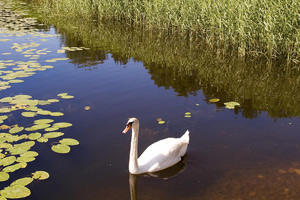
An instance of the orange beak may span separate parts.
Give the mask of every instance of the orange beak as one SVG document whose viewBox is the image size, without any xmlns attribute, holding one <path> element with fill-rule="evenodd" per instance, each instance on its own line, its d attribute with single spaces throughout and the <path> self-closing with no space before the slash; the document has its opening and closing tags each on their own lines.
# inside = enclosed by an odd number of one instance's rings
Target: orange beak
<svg viewBox="0 0 300 200">
<path fill-rule="evenodd" d="M 122 133 L 124 133 L 124 134 L 128 132 L 130 130 L 131 126 L 131 124 L 128 124 L 125 129 L 124 129 Z"/>
</svg>

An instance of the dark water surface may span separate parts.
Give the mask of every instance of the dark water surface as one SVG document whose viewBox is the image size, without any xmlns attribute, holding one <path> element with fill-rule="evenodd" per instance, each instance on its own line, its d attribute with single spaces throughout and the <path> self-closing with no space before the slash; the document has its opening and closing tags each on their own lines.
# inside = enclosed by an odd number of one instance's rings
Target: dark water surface
<svg viewBox="0 0 300 200">
<path fill-rule="evenodd" d="M 191 41 L 180 36 L 173 36 L 153 31 L 143 31 L 111 23 L 72 21 L 43 18 L 50 24 L 39 26 L 38 31 L 49 35 L 59 34 L 43 42 L 41 37 L 29 35 L 20 36 L 14 35 L 7 37 L 0 33 L 0 39 L 8 38 L 13 40 L 0 43 L 0 60 L 28 61 L 22 54 L 11 49 L 12 43 L 36 42 L 41 44 L 36 49 L 48 48 L 52 52 L 46 55 L 41 55 L 39 62 L 44 65 L 53 65 L 54 69 L 38 72 L 33 77 L 23 78 L 24 83 L 12 84 L 11 88 L 1 91 L 0 98 L 22 94 L 27 94 L 39 99 L 55 98 L 58 93 L 67 92 L 76 97 L 48 107 L 66 114 L 59 120 L 73 123 L 72 127 L 66 129 L 65 134 L 80 141 L 80 145 L 73 148 L 69 154 L 64 155 L 51 152 L 51 142 L 44 144 L 37 144 L 34 148 L 40 154 L 34 162 L 28 164 L 27 168 L 17 171 L 3 187 L 14 180 L 41 169 L 50 173 L 50 179 L 28 185 L 32 193 L 27 199 L 59 200 L 66 199 L 131 199 L 178 199 L 216 200 L 273 199 L 300 199 L 300 120 L 300 75 L 297 69 L 291 69 L 248 58 L 243 59 L 221 52 L 213 53 L 205 47 L 198 46 L 196 41 Z M 153 142 L 168 137 L 180 137 L 188 128 L 191 133 L 186 158 L 176 166 L 158 177 L 146 176 L 130 176 L 128 170 L 130 134 L 121 134 L 129 117 L 135 116 L 140 120 L 139 154 Z M 63 46 L 74 47 L 86 47 L 91 49 L 59 54 L 55 52 Z M 232 110 L 225 108 L 223 102 L 236 101 L 242 105 Z M 45 63 L 46 59 L 66 57 L 71 59 L 54 63 Z M 26 124 L 22 120 L 12 116 L 8 124 Z M 209 103 L 210 98 L 220 98 L 220 103 Z M 167 122 L 162 125 L 157 124 L 157 118 L 161 118 Z M 191 118 L 184 117 L 186 112 L 191 112 Z M 85 106 L 90 106 L 91 110 L 84 110 Z M 2 55 L 9 51 L 12 55 Z"/>
</svg>

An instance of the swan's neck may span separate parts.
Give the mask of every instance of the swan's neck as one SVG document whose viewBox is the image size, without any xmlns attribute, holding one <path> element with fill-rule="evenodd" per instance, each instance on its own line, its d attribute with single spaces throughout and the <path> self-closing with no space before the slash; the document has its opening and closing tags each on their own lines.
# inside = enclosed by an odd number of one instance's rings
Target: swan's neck
<svg viewBox="0 0 300 200">
<path fill-rule="evenodd" d="M 137 174 L 139 170 L 138 161 L 138 141 L 139 127 L 137 126 L 133 126 L 135 127 L 132 127 L 131 147 L 130 150 L 129 167 L 129 169 L 130 173 L 135 174 Z"/>
</svg>

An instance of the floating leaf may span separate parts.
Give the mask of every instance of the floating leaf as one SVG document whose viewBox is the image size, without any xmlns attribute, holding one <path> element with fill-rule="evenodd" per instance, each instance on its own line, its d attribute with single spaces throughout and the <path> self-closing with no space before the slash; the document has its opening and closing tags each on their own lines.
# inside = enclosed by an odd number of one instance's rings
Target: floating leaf
<svg viewBox="0 0 300 200">
<path fill-rule="evenodd" d="M 56 138 L 64 135 L 64 133 L 62 132 L 48 132 L 50 133 L 46 133 L 42 136 L 45 138 Z"/>
<path fill-rule="evenodd" d="M 17 164 L 15 164 L 4 168 L 2 171 L 7 172 L 13 172 L 21 168 L 23 166 L 19 163 Z"/>
<path fill-rule="evenodd" d="M 22 112 L 21 115 L 25 117 L 33 117 L 37 115 L 37 113 L 35 112 Z"/>
<path fill-rule="evenodd" d="M 45 143 L 48 142 L 48 138 L 42 137 L 36 140 L 41 143 Z"/>
<path fill-rule="evenodd" d="M 0 182 L 3 182 L 8 180 L 10 176 L 9 175 L 8 173 L 4 172 L 0 172 Z"/>
<path fill-rule="evenodd" d="M 62 144 L 56 144 L 58 145 L 53 145 L 51 148 L 54 152 L 63 154 L 68 153 L 69 153 L 71 149 L 70 148 L 69 146 Z"/>
<path fill-rule="evenodd" d="M 56 95 L 59 96 L 60 96 L 60 97 L 68 95 L 68 93 L 60 93 Z"/>
<path fill-rule="evenodd" d="M 48 99 L 47 101 L 51 103 L 59 102 L 59 100 L 57 99 Z"/>
<path fill-rule="evenodd" d="M 64 114 L 60 112 L 53 112 L 49 115 L 54 116 L 63 116 Z"/>
<path fill-rule="evenodd" d="M 55 123 L 51 126 L 61 128 L 66 128 L 72 126 L 72 124 L 67 122 L 58 122 L 60 123 Z"/>
<path fill-rule="evenodd" d="M 30 191 L 27 187 L 19 185 L 13 185 L 15 186 L 10 186 L 5 188 L 5 189 L 0 191 L 1 195 L 7 198 L 11 199 L 15 199 L 24 198 L 30 196 L 31 192 Z"/>
<path fill-rule="evenodd" d="M 0 99 L 0 102 L 7 102 L 7 103 L 13 100 L 13 98 L 11 97 L 7 97 Z"/>
<path fill-rule="evenodd" d="M 210 99 L 209 101 L 213 103 L 219 102 L 221 100 L 219 99 Z"/>
<path fill-rule="evenodd" d="M 1 160 L 1 165 L 6 166 L 13 164 L 16 160 L 16 157 L 14 156 L 8 156 L 10 157 L 6 157 Z"/>
<path fill-rule="evenodd" d="M 31 140 L 36 140 L 42 136 L 42 134 L 37 132 L 36 133 L 32 133 L 28 135 L 28 138 Z"/>
<path fill-rule="evenodd" d="M 65 96 L 61 96 L 61 98 L 66 99 L 71 99 L 75 97 L 71 95 L 67 95 Z"/>
<path fill-rule="evenodd" d="M 11 108 L 7 108 L 3 107 L 5 108 L 0 108 L 0 113 L 7 113 L 11 112 Z"/>
<path fill-rule="evenodd" d="M 35 119 L 34 124 L 48 124 L 53 122 L 55 120 L 51 119 L 38 119 L 40 120 L 36 120 Z"/>
<path fill-rule="evenodd" d="M 40 110 L 36 113 L 42 115 L 49 115 L 53 112 L 45 110 Z"/>
<path fill-rule="evenodd" d="M 80 144 L 78 143 L 80 142 L 76 140 L 71 138 L 65 138 L 59 141 L 61 144 L 72 146 Z"/>
<path fill-rule="evenodd" d="M 50 128 L 46 128 L 45 131 L 49 132 L 52 131 L 56 131 L 60 129 L 57 127 L 48 127 Z"/>
<path fill-rule="evenodd" d="M 9 132 L 10 133 L 12 134 L 20 132 L 25 128 L 23 127 L 14 127 L 10 129 Z"/>
<path fill-rule="evenodd" d="M 50 124 L 37 124 L 35 125 L 31 127 L 29 127 L 33 130 L 38 130 L 47 128 L 51 126 Z"/>
<path fill-rule="evenodd" d="M 5 120 L 9 117 L 6 115 L 2 115 L 1 117 L 0 115 L 0 120 Z"/>
<path fill-rule="evenodd" d="M 157 122 L 159 123 L 157 124 L 164 124 L 166 122 L 162 120 Z"/>
<path fill-rule="evenodd" d="M 236 105 L 237 106 L 239 106 L 241 105 L 237 102 L 228 102 L 224 103 L 225 107 L 229 109 L 234 109 Z"/>
<path fill-rule="evenodd" d="M 91 107 L 89 106 L 85 106 L 84 109 L 88 111 L 88 109 L 89 111 Z"/>
<path fill-rule="evenodd" d="M 31 183 L 34 179 L 30 177 L 24 177 L 26 178 L 21 178 L 16 180 L 11 183 L 11 186 L 18 185 L 25 186 Z"/>
<path fill-rule="evenodd" d="M 22 163 L 27 162 L 25 163 L 30 162 L 31 162 L 35 160 L 35 157 L 18 157 L 16 161 L 20 163 Z"/>
<path fill-rule="evenodd" d="M 48 173 L 44 171 L 37 171 L 33 173 L 32 172 L 33 178 L 33 179 L 44 180 L 49 178 L 49 173 Z"/>
<path fill-rule="evenodd" d="M 22 157 L 35 157 L 39 155 L 37 152 L 33 151 L 28 151 L 22 154 L 19 155 Z"/>
</svg>

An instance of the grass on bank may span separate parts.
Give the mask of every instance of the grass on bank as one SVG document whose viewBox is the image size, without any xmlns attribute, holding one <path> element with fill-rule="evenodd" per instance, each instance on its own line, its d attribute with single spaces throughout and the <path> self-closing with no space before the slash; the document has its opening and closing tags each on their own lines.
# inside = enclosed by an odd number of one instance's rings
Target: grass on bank
<svg viewBox="0 0 300 200">
<path fill-rule="evenodd" d="M 300 48 L 299 44 L 300 36 L 300 0 L 26 0 L 30 2 L 37 2 L 43 6 L 42 12 L 50 14 L 73 16 L 82 21 L 84 17 L 95 17 L 122 20 L 152 28 L 152 27 L 176 31 L 181 31 L 204 38 L 205 42 L 215 48 L 230 49 L 234 49 L 238 54 L 242 56 L 246 54 L 264 55 L 269 58 L 280 57 L 296 63 L 300 62 Z"/>
</svg>

